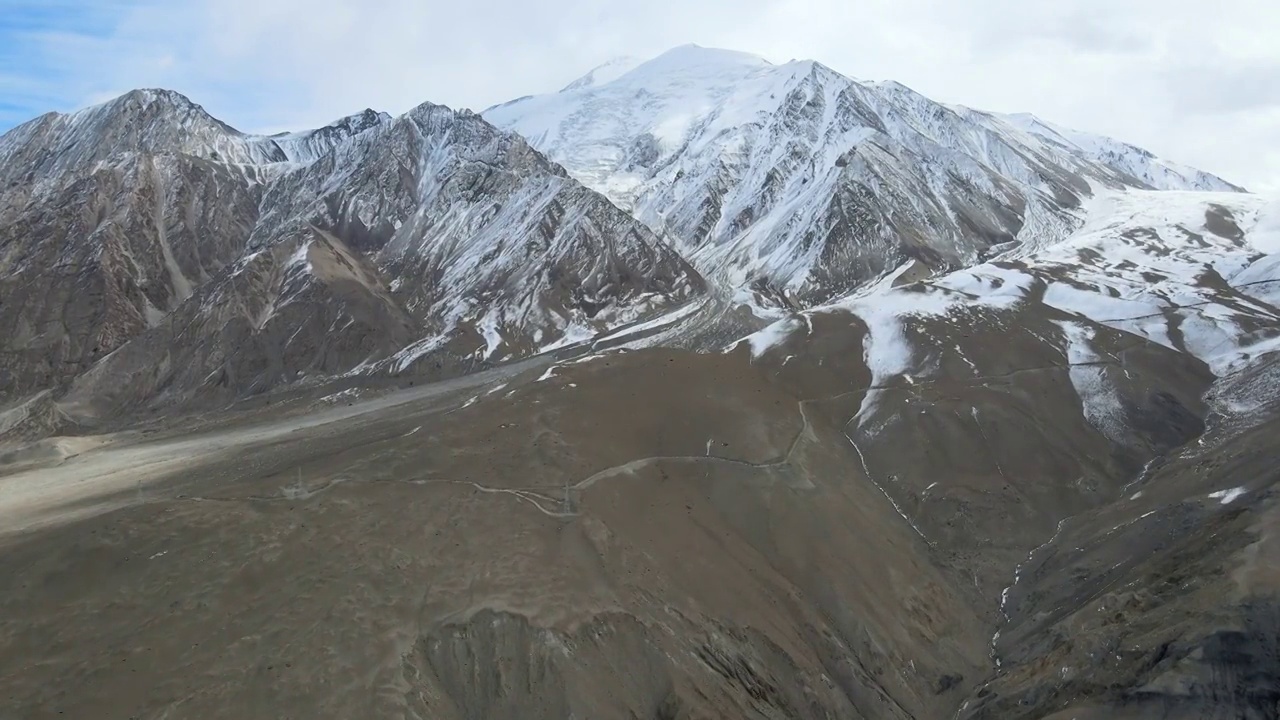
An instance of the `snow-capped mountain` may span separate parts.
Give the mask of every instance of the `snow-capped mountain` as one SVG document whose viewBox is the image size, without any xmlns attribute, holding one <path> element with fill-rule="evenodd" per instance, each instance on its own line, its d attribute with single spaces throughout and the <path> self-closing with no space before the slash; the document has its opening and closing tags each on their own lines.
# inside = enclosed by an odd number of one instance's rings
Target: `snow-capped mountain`
<svg viewBox="0 0 1280 720">
<path fill-rule="evenodd" d="M 175 92 L 136 91 L 103 105 L 68 115 L 47 115 L 0 138 L 5 187 L 0 196 L 4 304 L 0 312 L 6 330 L 5 390 L 21 393 L 79 378 L 76 395 L 91 405 L 105 391 L 113 407 L 169 390 L 180 395 L 201 387 L 242 392 L 313 374 L 410 370 L 418 360 L 449 373 L 574 341 L 696 295 L 703 289 L 700 277 L 652 232 L 549 162 L 518 137 L 498 130 L 476 115 L 426 104 L 397 119 L 369 110 L 316 130 L 266 137 L 239 133 Z"/>
<path fill-rule="evenodd" d="M 678 245 L 704 274 L 788 302 L 811 304 L 842 295 L 914 258 L 935 269 L 962 267 L 1014 243 L 1038 247 L 1064 237 L 1082 222 L 1077 209 L 1093 186 L 1209 190 L 1239 189 L 1213 176 L 1166 163 L 1137 148 L 1077 133 L 1068 138 L 1014 119 L 936 103 L 899 84 L 859 82 L 811 60 L 776 65 L 750 54 L 691 46 L 679 47 L 605 82 L 593 73 L 556 94 L 523 98 L 488 110 L 484 115 L 498 126 L 518 131 L 584 183 L 601 192 Z"/>
<path fill-rule="evenodd" d="M 241 392 L 317 375 L 435 370 L 451 373 L 589 339 L 609 329 L 683 309 L 711 278 L 716 295 L 779 308 L 818 305 L 866 288 L 883 278 L 914 279 L 973 265 L 997 255 L 1011 259 L 1051 248 L 1083 224 L 1092 195 L 1120 188 L 1236 189 L 1218 178 L 1163 161 L 1123 143 L 1072 132 L 1020 116 L 1007 117 L 936 103 L 896 83 L 860 83 L 811 60 L 775 65 L 749 54 L 685 46 L 646 62 L 623 58 L 595 69 L 557 94 L 525 98 L 489 110 L 486 118 L 520 133 L 502 132 L 478 115 L 425 104 L 398 118 L 368 110 L 314 130 L 268 136 L 240 133 L 176 92 L 143 89 L 77 113 L 45 115 L 0 137 L 0 267 L 6 271 L 0 319 L 8 329 L 5 386 L 20 394 L 80 378 L 78 394 L 106 372 L 136 378 L 116 385 L 126 398 L 205 388 Z M 699 322 L 723 335 L 734 330 L 700 312 Z"/>
<path fill-rule="evenodd" d="M 311 164 L 280 176 L 265 191 L 245 255 L 186 305 L 96 367 L 76 385 L 100 390 L 99 377 L 129 375 L 140 385 L 125 394 L 141 397 L 169 381 L 182 388 L 262 388 L 308 375 L 388 371 L 399 374 L 422 365 L 457 371 L 572 343 L 700 294 L 702 281 L 677 254 L 623 212 L 567 176 L 516 136 L 498 131 L 475 115 L 427 104 L 357 137 Z M 162 353 L 183 358 L 166 377 L 129 372 L 128 368 L 150 368 Z M 170 338 L 194 329 L 198 342 L 174 351 Z"/>
</svg>

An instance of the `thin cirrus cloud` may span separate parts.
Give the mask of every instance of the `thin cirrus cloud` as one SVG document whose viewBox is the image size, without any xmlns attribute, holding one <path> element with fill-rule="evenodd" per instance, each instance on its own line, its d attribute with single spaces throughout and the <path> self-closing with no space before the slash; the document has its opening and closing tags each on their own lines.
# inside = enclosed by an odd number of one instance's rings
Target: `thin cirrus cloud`
<svg viewBox="0 0 1280 720">
<path fill-rule="evenodd" d="M 1005 112 L 1029 112 L 1064 125 L 1115 136 L 1177 161 L 1201 167 L 1259 191 L 1280 194 L 1280 47 L 1273 36 L 1280 23 L 1280 7 L 1271 0 L 1221 0 L 1211 8 L 1191 0 L 1080 0 L 1070 3 L 1041 0 L 727 0 L 656 0 L 646 3 L 588 0 L 499 0 L 481 5 L 433 0 L 120 0 L 0 0 L 0 130 L 48 110 L 69 110 L 138 87 L 167 87 L 186 93 L 221 118 L 246 130 L 273 131 L 319 124 L 367 107 L 396 113 L 426 100 L 477 110 L 522 95 L 555 90 L 613 56 L 652 56 L 687 41 L 754 52 L 777 62 L 810 57 L 857 78 L 898 80 L 935 99 Z"/>
</svg>

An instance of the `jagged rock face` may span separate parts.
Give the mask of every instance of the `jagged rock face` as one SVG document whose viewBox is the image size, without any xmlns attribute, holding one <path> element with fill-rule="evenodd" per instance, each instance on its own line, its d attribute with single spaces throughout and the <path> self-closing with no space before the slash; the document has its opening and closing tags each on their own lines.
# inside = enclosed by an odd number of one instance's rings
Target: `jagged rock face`
<svg viewBox="0 0 1280 720">
<path fill-rule="evenodd" d="M 371 357 L 391 354 L 421 338 L 424 329 L 395 301 L 379 271 L 338 239 L 316 231 L 244 257 L 154 326 L 75 378 L 63 401 L 69 412 L 91 419 L 136 407 L 140 402 L 159 399 L 171 403 L 217 400 L 260 391 L 306 378 L 344 373 Z"/>
<path fill-rule="evenodd" d="M 271 144 L 278 148 L 280 152 L 290 163 L 308 163 L 323 156 L 348 139 L 392 120 L 390 115 L 367 109 L 360 113 L 341 119 L 320 129 L 294 133 L 283 133 L 257 140 L 262 144 Z"/>
<path fill-rule="evenodd" d="M 203 108 L 178 93 L 165 90 L 136 90 L 104 104 L 69 114 L 50 113 L 18 127 L 0 137 L 0 188 L 36 193 L 63 185 L 69 177 L 84 175 L 119 156 L 133 153 L 186 155 L 238 166 L 252 177 L 257 166 L 311 161 L 353 136 L 389 119 L 385 114 L 366 111 L 317 130 L 271 137 L 244 134 L 211 116 Z"/>
<path fill-rule="evenodd" d="M 213 118 L 181 95 L 167 91 L 134 91 L 108 103 L 69 115 L 47 114 L 0 137 L 0 249 L 4 271 L 0 324 L 7 329 L 0 393 L 19 394 L 59 385 L 156 325 L 243 255 L 258 217 L 265 182 L 284 165 L 324 151 L 386 119 L 372 111 L 297 137 L 270 139 L 242 134 Z"/>
<path fill-rule="evenodd" d="M 175 399 L 245 393 L 296 380 L 351 371 L 446 374 L 470 371 L 484 362 L 523 356 L 546 346 L 564 344 L 702 292 L 698 274 L 643 227 L 602 198 L 574 182 L 516 137 L 497 131 L 479 118 L 426 104 L 403 117 L 379 125 L 313 163 L 278 176 L 265 191 L 246 257 L 180 312 L 76 382 L 68 402 L 95 415 L 128 399 L 166 391 Z M 136 378 L 137 385 L 125 394 L 104 379 L 124 375 Z"/>
<path fill-rule="evenodd" d="M 307 223 L 328 231 L 370 257 L 393 281 L 399 297 L 413 316 L 442 333 L 468 328 L 485 336 L 484 358 L 517 356 L 563 340 L 575 332 L 588 335 L 654 308 L 691 297 L 702 290 L 702 282 L 684 260 L 641 225 L 596 194 L 584 188 L 518 138 L 496 130 L 478 117 L 426 104 L 301 171 L 280 178 L 264 198 L 264 216 L 251 243 L 270 246 L 274 236 Z"/>
<path fill-rule="evenodd" d="M 242 255 L 257 213 L 261 191 L 227 166 L 188 155 L 129 154 L 119 155 L 87 176 L 67 178 L 63 186 L 35 198 L 0 224 L 0 326 L 5 328 L 0 393 L 23 393 L 55 386 L 88 368 L 177 309 L 201 285 Z"/>
<path fill-rule="evenodd" d="M 587 185 L 602 192 L 679 245 L 704 274 L 807 306 L 844 294 L 914 257 L 939 270 L 976 262 L 988 248 L 1019 242 L 1035 246 L 1064 237 L 1081 222 L 1076 211 L 1091 185 L 1223 190 L 1238 189 L 1213 176 L 1167 163 L 1133 147 L 1076 132 L 1071 139 L 1041 123 L 1027 130 L 1023 121 L 937 104 L 895 83 L 858 83 L 810 60 L 775 66 L 753 56 L 690 46 L 676 49 L 607 82 L 575 83 L 558 94 L 525 98 L 487 110 L 488 120 L 521 133 Z"/>
<path fill-rule="evenodd" d="M 427 104 L 396 120 L 368 110 L 317 130 L 269 137 L 240 134 L 176 93 L 138 90 L 110 103 L 67 116 L 49 115 L 16 129 L 0 141 L 7 190 L 0 197 L 6 294 L 0 318 L 9 328 L 2 392 L 20 394 L 76 380 L 68 402 L 82 411 L 107 412 L 165 396 L 182 400 L 259 391 L 284 382 L 353 370 L 402 373 L 421 365 L 437 373 L 452 373 L 579 339 L 702 293 L 702 281 L 689 265 L 637 221 L 571 179 L 520 139 L 494 129 L 477 116 Z"/>
</svg>

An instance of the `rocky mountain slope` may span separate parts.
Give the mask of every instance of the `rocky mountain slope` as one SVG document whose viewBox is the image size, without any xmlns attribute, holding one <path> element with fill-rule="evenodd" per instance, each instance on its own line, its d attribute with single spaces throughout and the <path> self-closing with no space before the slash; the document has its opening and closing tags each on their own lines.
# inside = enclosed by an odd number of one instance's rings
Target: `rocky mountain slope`
<svg viewBox="0 0 1280 720">
<path fill-rule="evenodd" d="M 175 92 L 141 91 L 69 116 L 48 115 L 9 132 L 0 142 L 5 191 L 0 197 L 6 339 L 4 391 L 12 396 L 75 381 L 71 404 L 78 413 L 134 405 L 170 391 L 175 397 L 261 390 L 299 377 L 389 366 L 402 373 L 421 360 L 447 373 L 565 343 L 701 293 L 701 278 L 649 231 L 512 136 L 494 129 L 477 116 L 426 104 L 396 120 L 369 111 L 318 130 L 269 138 L 239 134 Z"/>
<path fill-rule="evenodd" d="M 776 65 L 744 53 L 687 46 L 672 50 L 603 83 L 594 72 L 556 94 L 524 98 L 489 109 L 484 115 L 497 125 L 517 131 L 581 181 L 604 194 L 676 244 L 703 273 L 735 287 L 751 287 L 760 303 L 811 305 L 838 297 L 914 258 L 937 270 L 960 268 L 1012 243 L 1035 247 L 1061 239 L 1082 222 L 1078 208 L 1095 186 L 1195 190 L 1239 190 L 1220 178 L 1161 160 L 1142 150 L 1104 138 L 1054 129 L 1025 117 L 1006 117 L 936 103 L 896 83 L 861 83 L 810 60 Z"/>
</svg>

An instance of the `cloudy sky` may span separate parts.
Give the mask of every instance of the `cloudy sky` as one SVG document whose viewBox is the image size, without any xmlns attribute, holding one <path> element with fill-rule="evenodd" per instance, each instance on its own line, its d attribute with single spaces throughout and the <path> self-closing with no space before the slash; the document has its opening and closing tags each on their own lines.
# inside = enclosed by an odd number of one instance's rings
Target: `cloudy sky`
<svg viewBox="0 0 1280 720">
<path fill-rule="evenodd" d="M 616 55 L 652 56 L 684 42 L 749 51 L 777 62 L 813 58 L 856 78 L 898 80 L 935 99 L 999 111 L 1027 111 L 1061 124 L 1115 136 L 1263 192 L 1280 194 L 1280 4 L 1272 0 L 965 0 L 652 0 L 626 3 L 609 0 L 491 0 L 485 3 L 420 0 L 0 0 L 0 131 L 48 110 L 71 110 L 142 86 L 180 90 L 232 125 L 252 132 L 314 126 L 367 107 L 399 113 L 424 100 L 477 110 L 522 95 L 554 90 Z"/>
</svg>

